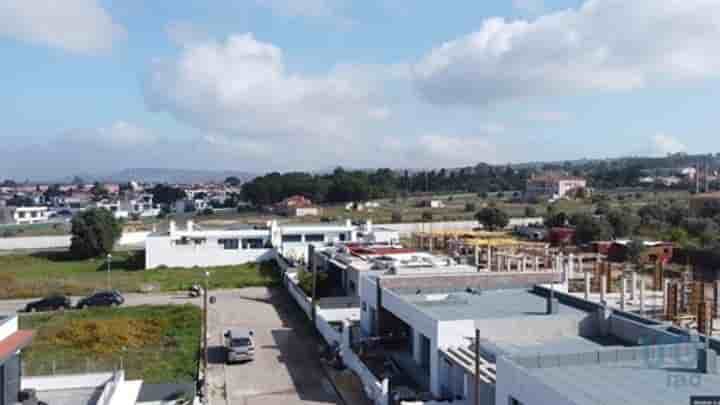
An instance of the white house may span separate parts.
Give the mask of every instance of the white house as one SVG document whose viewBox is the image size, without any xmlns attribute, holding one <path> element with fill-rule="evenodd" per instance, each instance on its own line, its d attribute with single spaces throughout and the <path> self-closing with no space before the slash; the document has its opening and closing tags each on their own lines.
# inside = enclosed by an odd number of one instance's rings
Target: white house
<svg viewBox="0 0 720 405">
<path fill-rule="evenodd" d="M 40 206 L 36 207 L 17 207 L 12 210 L 12 217 L 15 223 L 19 225 L 26 224 L 32 224 L 48 222 L 49 216 L 49 211 L 48 207 Z"/>
<path fill-rule="evenodd" d="M 567 176 L 558 176 L 548 175 L 546 176 L 539 176 L 528 179 L 526 185 L 526 198 L 536 198 L 542 196 L 550 196 L 551 199 L 558 199 L 570 197 L 576 191 L 587 188 L 587 181 L 583 178 Z"/>
</svg>

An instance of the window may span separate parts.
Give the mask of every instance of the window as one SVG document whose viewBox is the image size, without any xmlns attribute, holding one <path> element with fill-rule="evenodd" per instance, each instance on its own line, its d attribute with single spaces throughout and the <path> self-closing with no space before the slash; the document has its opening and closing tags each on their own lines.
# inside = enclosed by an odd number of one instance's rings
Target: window
<svg viewBox="0 0 720 405">
<path fill-rule="evenodd" d="M 341 233 L 339 236 L 339 240 L 342 241 L 346 241 L 347 238 L 346 233 Z"/>
<path fill-rule="evenodd" d="M 243 239 L 242 242 L 243 249 L 262 249 L 264 246 L 264 240 L 259 238 L 255 238 L 251 239 Z"/>
<path fill-rule="evenodd" d="M 301 235 L 283 235 L 282 238 L 282 242 L 300 242 L 303 240 L 302 239 Z"/>
<path fill-rule="evenodd" d="M 190 244 L 190 240 L 188 238 L 184 237 L 181 238 L 175 241 L 175 244 L 178 245 L 188 245 Z"/>
<path fill-rule="evenodd" d="M 36 218 L 38 213 L 34 211 L 30 213 L 32 218 Z"/>
<path fill-rule="evenodd" d="M 239 240 L 237 239 L 219 239 L 218 241 L 219 245 L 222 245 L 225 250 L 235 250 L 239 249 Z"/>
<path fill-rule="evenodd" d="M 27 213 L 23 212 L 18 212 L 18 218 L 25 218 L 25 214 Z"/>
<path fill-rule="evenodd" d="M 306 234 L 305 237 L 306 242 L 324 242 L 325 238 L 325 234 Z"/>
</svg>

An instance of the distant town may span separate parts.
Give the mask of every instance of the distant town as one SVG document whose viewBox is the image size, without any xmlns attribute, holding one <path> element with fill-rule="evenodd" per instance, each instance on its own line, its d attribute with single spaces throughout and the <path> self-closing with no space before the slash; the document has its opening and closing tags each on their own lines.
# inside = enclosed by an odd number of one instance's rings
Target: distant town
<svg viewBox="0 0 720 405">
<path fill-rule="evenodd" d="M 430 170 L 335 170 L 325 173 L 273 173 L 200 182 L 110 181 L 46 183 L 4 180 L 0 186 L 0 306 L 7 314 L 0 329 L 5 387 L 23 403 L 124 404 L 229 404 L 249 391 L 275 397 L 282 386 L 297 401 L 357 404 L 505 404 L 510 404 L 685 403 L 694 396 L 716 394 L 719 383 L 717 353 L 720 348 L 720 159 L 715 155 L 674 154 L 667 157 L 472 167 Z M 587 401 L 612 396 L 611 402 Z"/>
</svg>

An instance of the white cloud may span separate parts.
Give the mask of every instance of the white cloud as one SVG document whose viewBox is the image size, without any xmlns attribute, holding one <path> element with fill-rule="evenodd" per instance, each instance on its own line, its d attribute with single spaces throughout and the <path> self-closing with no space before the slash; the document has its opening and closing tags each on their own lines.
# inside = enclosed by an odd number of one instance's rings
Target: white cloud
<svg viewBox="0 0 720 405">
<path fill-rule="evenodd" d="M 66 0 L 58 1 L 36 0 L 2 0 L 0 4 L 0 36 L 6 36 L 20 40 L 52 47 L 78 53 L 95 53 L 109 50 L 116 41 L 123 40 L 126 36 L 126 31 L 122 26 L 115 22 L 103 7 L 95 0 Z"/>
<path fill-rule="evenodd" d="M 663 156 L 669 154 L 681 152 L 685 152 L 687 148 L 685 144 L 677 138 L 667 134 L 662 133 L 658 133 L 652 137 L 651 142 L 651 150 L 653 154 Z"/>
<path fill-rule="evenodd" d="M 312 76 L 293 74 L 286 69 L 282 50 L 273 45 L 256 40 L 251 34 L 230 36 L 225 42 L 205 42 L 186 45 L 176 59 L 159 61 L 153 64 L 144 86 L 147 103 L 152 109 L 170 112 L 178 119 L 204 131 L 234 136 L 248 140 L 272 142 L 291 139 L 293 144 L 323 142 L 343 142 L 358 134 L 361 130 L 387 117 L 390 110 L 381 102 L 375 102 L 375 87 L 369 75 L 358 74 L 359 68 L 338 68 L 324 75 Z"/>
<path fill-rule="evenodd" d="M 620 91 L 646 87 L 652 84 L 714 77 L 720 73 L 720 55 L 717 51 L 717 44 L 720 39 L 720 3 L 716 0 L 665 0 L 643 1 L 611 0 L 588 0 L 579 8 L 549 13 L 531 21 L 523 20 L 509 21 L 502 18 L 485 19 L 479 31 L 445 43 L 429 52 L 414 68 L 415 82 L 422 95 L 432 103 L 484 105 L 504 100 L 531 96 L 571 94 L 587 90 Z"/>
</svg>

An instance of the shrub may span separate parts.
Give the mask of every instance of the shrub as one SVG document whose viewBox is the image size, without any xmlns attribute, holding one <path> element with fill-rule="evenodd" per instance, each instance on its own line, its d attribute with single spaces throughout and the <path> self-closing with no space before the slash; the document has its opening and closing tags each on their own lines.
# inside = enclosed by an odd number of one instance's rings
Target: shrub
<svg viewBox="0 0 720 405">
<path fill-rule="evenodd" d="M 120 237 L 122 231 L 119 223 L 110 211 L 103 209 L 91 209 L 79 213 L 72 219 L 72 235 L 70 251 L 73 257 L 79 259 L 85 259 L 106 254 L 112 251 L 115 243 Z"/>
<path fill-rule="evenodd" d="M 475 212 L 476 210 L 476 205 L 473 203 L 469 202 L 465 204 L 465 212 Z"/>
</svg>

